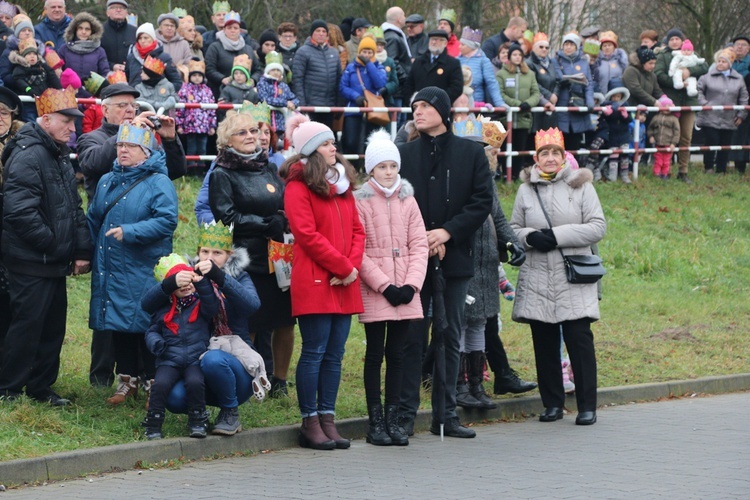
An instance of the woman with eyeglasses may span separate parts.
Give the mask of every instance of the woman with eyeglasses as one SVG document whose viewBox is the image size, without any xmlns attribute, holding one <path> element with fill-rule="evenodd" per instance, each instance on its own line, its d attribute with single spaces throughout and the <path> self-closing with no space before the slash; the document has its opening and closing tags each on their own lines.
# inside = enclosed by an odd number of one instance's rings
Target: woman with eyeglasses
<svg viewBox="0 0 750 500">
<path fill-rule="evenodd" d="M 293 345 L 293 329 L 295 322 L 292 317 L 290 292 L 279 287 L 275 274 L 269 274 L 268 255 L 269 240 L 283 242 L 287 221 L 284 212 L 284 185 L 277 173 L 277 166 L 268 162 L 268 151 L 260 146 L 260 126 L 249 113 L 230 111 L 217 129 L 217 143 L 218 153 L 208 187 L 208 201 L 214 220 L 223 222 L 227 226 L 233 225 L 233 246 L 246 249 L 251 260 L 245 269 L 254 283 L 261 304 L 259 309 L 250 317 L 249 326 L 250 338 L 254 340 L 259 332 L 272 332 L 272 348 L 288 351 L 288 355 L 284 356 L 288 365 Z M 272 395 L 286 395 L 286 372 L 282 378 L 272 377 Z"/>
<path fill-rule="evenodd" d="M 550 42 L 546 34 L 539 32 L 534 36 L 531 52 L 525 62 L 530 70 L 535 74 L 540 93 L 540 99 L 539 104 L 547 109 L 545 113 L 533 113 L 533 124 L 529 135 L 531 138 L 536 131 L 557 127 L 557 116 L 554 110 L 558 101 L 559 87 L 562 80 L 562 73 L 555 58 L 550 56 Z"/>
</svg>

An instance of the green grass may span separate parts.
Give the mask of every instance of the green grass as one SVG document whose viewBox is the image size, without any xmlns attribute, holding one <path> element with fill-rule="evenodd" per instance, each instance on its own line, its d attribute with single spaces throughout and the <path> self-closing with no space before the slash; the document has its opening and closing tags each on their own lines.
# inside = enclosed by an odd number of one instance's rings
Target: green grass
<svg viewBox="0 0 750 500">
<path fill-rule="evenodd" d="M 746 372 L 750 371 L 748 287 L 750 276 L 750 179 L 732 175 L 710 177 L 697 173 L 692 185 L 642 176 L 636 186 L 617 184 L 597 185 L 608 223 L 607 235 L 599 247 L 609 273 L 603 280 L 602 320 L 594 324 L 599 363 L 599 382 L 602 387 Z M 139 423 L 144 415 L 144 397 L 113 409 L 104 402 L 112 391 L 88 387 L 90 331 L 87 327 L 89 280 L 86 276 L 68 279 L 69 301 L 68 325 L 59 380 L 54 389 L 76 403 L 66 408 L 53 408 L 24 399 L 14 403 L 0 403 L 0 460 L 34 457 L 60 451 L 131 442 L 142 439 Z M 347 346 L 342 383 L 337 406 L 338 418 L 366 415 L 362 373 L 365 346 L 363 329 L 355 321 Z M 502 302 L 503 338 L 512 366 L 527 379 L 535 379 L 533 353 L 528 327 L 510 321 L 511 303 Z M 242 423 L 245 428 L 297 423 L 299 416 L 293 389 L 290 399 L 253 402 L 241 406 Z M 180 223 L 175 236 L 175 250 L 181 253 L 195 252 L 197 228 L 191 207 L 200 182 L 195 178 L 176 181 L 180 202 Z M 169 414 L 164 428 L 166 437 L 185 436 L 186 416 Z M 510 217 L 515 187 L 499 186 L 505 212 Z M 516 269 L 506 267 L 511 281 L 515 282 Z M 292 365 L 298 357 L 298 343 Z"/>
</svg>

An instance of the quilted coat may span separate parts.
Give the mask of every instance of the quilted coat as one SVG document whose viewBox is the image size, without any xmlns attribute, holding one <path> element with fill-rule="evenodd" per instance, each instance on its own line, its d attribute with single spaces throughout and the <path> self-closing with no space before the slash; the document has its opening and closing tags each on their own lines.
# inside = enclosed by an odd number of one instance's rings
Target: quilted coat
<svg viewBox="0 0 750 500">
<path fill-rule="evenodd" d="M 338 51 L 327 45 L 321 47 L 314 44 L 309 39 L 298 49 L 294 58 L 292 72 L 294 76 L 292 80 L 292 90 L 303 106 L 331 106 L 336 105 L 339 87 L 339 82 L 342 72 Z"/>
<path fill-rule="evenodd" d="M 207 134 L 210 129 L 216 130 L 217 126 L 216 110 L 210 109 L 176 109 L 175 119 L 177 126 L 183 129 L 184 134 Z M 178 93 L 178 101 L 181 103 L 202 103 L 207 104 L 215 102 L 213 94 L 208 86 L 204 84 L 197 85 L 192 83 L 185 83 Z"/>
<path fill-rule="evenodd" d="M 748 105 L 748 92 L 743 77 L 736 71 L 732 69 L 727 77 L 713 67 L 709 72 L 698 79 L 698 101 L 701 106 Z M 734 122 L 735 118 L 745 119 L 747 115 L 747 110 L 728 110 L 724 111 L 702 111 L 697 114 L 695 125 L 699 127 L 708 127 L 726 130 L 733 130 L 737 128 Z"/>
<path fill-rule="evenodd" d="M 542 180 L 536 167 L 524 170 L 521 175 L 523 182 L 517 192 L 510 224 L 528 254 L 526 260 L 520 268 L 512 317 L 514 321 L 525 323 L 537 321 L 553 324 L 565 321 L 587 318 L 598 320 L 600 316 L 598 303 L 597 284 L 572 284 L 567 281 L 563 258 L 557 249 L 544 253 L 528 245 L 526 238 L 532 232 L 549 227 L 533 186 L 537 186 L 546 210 L 553 224 L 553 231 L 559 247 L 565 255 L 592 254 L 591 246 L 602 239 L 606 230 L 606 224 L 598 196 L 592 183 L 593 175 L 589 169 L 572 170 L 568 165 L 551 181 Z"/>
<path fill-rule="evenodd" d="M 426 275 L 429 249 L 424 222 L 414 196 L 414 189 L 408 181 L 402 179 L 401 185 L 391 197 L 387 198 L 377 186 L 371 182 L 366 183 L 354 193 L 360 218 L 365 229 L 365 248 L 360 275 L 362 298 L 365 312 L 359 315 L 359 322 L 364 323 L 392 320 L 422 319 L 423 314 L 419 293 Z M 400 286 L 409 285 L 417 291 L 411 303 L 393 307 L 381 293 L 390 285 Z"/>
<path fill-rule="evenodd" d="M 75 17 L 66 30 L 64 36 L 65 44 L 56 48 L 58 54 L 65 62 L 64 68 L 70 68 L 78 75 L 82 82 L 90 77 L 91 71 L 106 77 L 110 69 L 105 50 L 100 46 L 103 33 L 103 28 L 100 22 L 92 15 L 82 12 Z M 77 48 L 81 45 L 76 36 L 76 31 L 82 22 L 88 22 L 92 29 L 89 41 L 99 45 L 87 49 Z M 82 98 L 87 98 L 92 96 L 82 85 L 78 90 L 77 97 Z"/>
<path fill-rule="evenodd" d="M 584 99 L 586 107 L 590 108 L 594 107 L 593 90 L 594 86 L 589 66 L 579 50 L 570 56 L 566 56 L 561 49 L 557 55 L 557 61 L 561 69 L 561 75 L 583 74 L 588 82 L 588 85 L 574 83 L 569 86 L 562 84 L 557 105 L 562 106 L 568 106 L 572 93 Z M 560 130 L 564 133 L 580 133 L 593 130 L 589 112 L 566 113 L 558 113 L 558 121 Z"/>
<path fill-rule="evenodd" d="M 292 101 L 298 108 L 300 102 L 286 83 L 264 76 L 259 79 L 257 87 L 258 98 L 270 106 L 282 108 L 286 107 L 288 101 Z M 274 131 L 281 132 L 285 132 L 285 122 L 284 113 L 276 110 L 271 110 L 271 127 Z"/>
</svg>

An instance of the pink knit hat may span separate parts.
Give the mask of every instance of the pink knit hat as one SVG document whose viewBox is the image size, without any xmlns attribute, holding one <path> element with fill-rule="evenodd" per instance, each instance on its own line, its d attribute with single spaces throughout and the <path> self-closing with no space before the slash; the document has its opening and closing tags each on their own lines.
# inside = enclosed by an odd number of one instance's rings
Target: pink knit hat
<svg viewBox="0 0 750 500">
<path fill-rule="evenodd" d="M 681 49 L 682 50 L 688 50 L 693 51 L 694 49 L 694 47 L 692 43 L 689 39 L 685 39 L 682 44 Z"/>
<path fill-rule="evenodd" d="M 63 89 L 68 88 L 66 87 L 71 86 L 76 90 L 82 87 L 82 83 L 80 77 L 70 68 L 66 68 L 60 76 L 60 82 Z"/>
<path fill-rule="evenodd" d="M 657 101 L 660 107 L 673 107 L 674 105 L 673 101 L 665 94 L 663 94 Z"/>
<path fill-rule="evenodd" d="M 329 140 L 335 140 L 332 130 L 324 124 L 311 121 L 307 115 L 297 114 L 288 120 L 286 124 L 286 134 L 291 138 L 294 149 L 303 156 L 308 157 L 313 153 L 325 142 Z"/>
</svg>

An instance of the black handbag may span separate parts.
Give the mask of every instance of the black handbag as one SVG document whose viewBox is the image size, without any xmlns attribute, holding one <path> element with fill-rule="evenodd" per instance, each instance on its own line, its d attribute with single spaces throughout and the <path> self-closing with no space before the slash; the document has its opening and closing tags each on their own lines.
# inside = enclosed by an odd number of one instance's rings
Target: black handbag
<svg viewBox="0 0 750 500">
<path fill-rule="evenodd" d="M 566 273 L 567 281 L 573 284 L 589 284 L 598 282 L 607 272 L 602 263 L 602 259 L 597 255 L 566 255 L 558 248 L 564 262 Z M 551 220 L 547 213 L 536 185 L 534 187 L 541 209 L 551 229 L 553 226 Z"/>
</svg>

